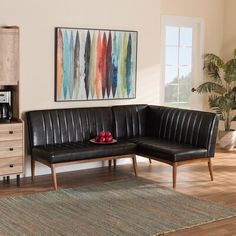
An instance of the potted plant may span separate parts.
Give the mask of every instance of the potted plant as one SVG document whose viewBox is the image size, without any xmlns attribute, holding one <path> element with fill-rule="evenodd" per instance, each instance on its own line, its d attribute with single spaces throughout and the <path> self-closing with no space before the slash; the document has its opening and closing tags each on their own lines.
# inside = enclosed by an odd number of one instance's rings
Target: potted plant
<svg viewBox="0 0 236 236">
<path fill-rule="evenodd" d="M 229 150 L 233 149 L 235 143 L 236 137 L 236 131 L 231 129 L 231 125 L 232 121 L 236 121 L 235 108 L 236 110 L 236 49 L 235 49 L 233 58 L 227 61 L 225 61 L 218 56 L 212 53 L 208 53 L 204 55 L 204 70 L 210 80 L 198 86 L 195 91 L 200 94 L 204 94 L 205 93 L 209 94 L 208 103 L 209 103 L 209 107 L 216 111 L 220 116 L 224 123 L 224 131 L 219 131 L 219 142 L 221 147 L 225 149 Z"/>
</svg>

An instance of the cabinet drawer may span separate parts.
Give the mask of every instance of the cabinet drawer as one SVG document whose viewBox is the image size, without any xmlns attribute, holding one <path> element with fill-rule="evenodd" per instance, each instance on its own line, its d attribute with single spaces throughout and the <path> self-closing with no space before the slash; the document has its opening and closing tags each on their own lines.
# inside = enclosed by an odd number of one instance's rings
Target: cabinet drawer
<svg viewBox="0 0 236 236">
<path fill-rule="evenodd" d="M 23 166 L 22 155 L 21 157 L 17 157 L 5 158 L 0 159 L 0 175 L 5 175 L 19 173 L 23 172 Z"/>
<path fill-rule="evenodd" d="M 0 127 L 0 141 L 15 140 L 19 140 L 23 139 L 23 125 L 22 123 L 18 123 L 16 124 L 1 124 Z"/>
<path fill-rule="evenodd" d="M 23 144 L 22 140 L 15 140 L 11 141 L 1 141 L 0 144 L 0 159 L 2 158 L 11 157 L 22 156 L 23 154 Z"/>
</svg>

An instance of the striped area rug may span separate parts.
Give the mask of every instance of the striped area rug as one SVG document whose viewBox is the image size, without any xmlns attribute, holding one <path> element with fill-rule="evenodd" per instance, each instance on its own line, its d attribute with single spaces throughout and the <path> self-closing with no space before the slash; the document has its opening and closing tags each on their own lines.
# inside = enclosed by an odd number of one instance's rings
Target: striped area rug
<svg viewBox="0 0 236 236">
<path fill-rule="evenodd" d="M 15 236 L 47 235 L 52 236 L 68 236 L 72 235 L 85 236 L 116 236 L 120 235 L 129 236 L 134 236 L 157 235 L 199 225 L 234 216 L 236 216 L 236 210 L 214 203 L 205 201 L 179 193 L 169 189 L 161 187 L 152 182 L 146 181 L 140 178 L 130 178 L 96 185 L 92 185 L 81 187 L 74 189 L 66 189 L 55 192 L 37 193 L 22 197 L 0 198 L 0 235 Z"/>
</svg>

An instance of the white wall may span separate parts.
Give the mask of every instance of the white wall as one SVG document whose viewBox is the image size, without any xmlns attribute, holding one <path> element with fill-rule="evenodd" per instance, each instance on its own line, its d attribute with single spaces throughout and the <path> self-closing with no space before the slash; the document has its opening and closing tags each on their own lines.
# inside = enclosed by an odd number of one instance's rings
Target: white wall
<svg viewBox="0 0 236 236">
<path fill-rule="evenodd" d="M 236 6 L 236 1 L 234 0 L 225 0 L 225 18 L 224 23 L 225 21 L 224 28 L 224 35 L 223 33 L 224 39 L 223 45 L 224 49 L 224 55 L 225 59 L 229 59 L 233 57 L 233 52 L 236 47 L 236 27 L 235 29 L 236 16 L 235 12 Z"/>
<path fill-rule="evenodd" d="M 234 0 L 225 0 L 225 10 L 224 23 L 224 27 L 223 40 L 224 38 L 223 45 L 223 55 L 226 61 L 232 58 L 233 58 L 233 53 L 235 48 L 236 50 L 236 27 L 235 29 L 236 16 L 235 12 L 236 6 L 236 1 Z"/>
<path fill-rule="evenodd" d="M 235 12 L 236 6 L 236 1 L 234 0 L 225 0 L 225 11 L 224 26 L 224 30 L 223 37 L 224 35 L 223 48 L 223 57 L 227 60 L 228 60 L 234 57 L 233 56 L 234 49 L 236 49 L 236 26 L 235 28 L 236 16 Z M 232 122 L 231 128 L 234 129 L 236 129 L 236 122 Z"/>
<path fill-rule="evenodd" d="M 119 104 L 142 103 L 150 103 L 155 104 L 159 103 L 158 90 L 158 86 L 160 62 L 160 0 L 139 1 L 133 0 L 121 0 L 117 1 L 103 0 L 52 0 L 48 1 L 36 0 L 1 0 L 0 15 L 0 25 L 19 25 L 21 34 L 20 51 L 20 89 L 21 93 L 20 100 L 20 108 L 22 112 L 30 110 L 51 108 L 74 107 L 105 106 Z M 54 102 L 54 27 L 58 26 L 89 28 L 96 28 L 134 30 L 138 30 L 138 62 L 136 99 L 132 100 L 116 100 L 80 102 Z M 48 173 L 48 168 L 39 168 L 40 164 L 36 169 L 36 174 Z M 92 167 L 102 165 L 94 163 L 87 165 L 82 165 L 82 167 Z M 27 162 L 26 175 L 29 175 L 29 159 L 27 156 Z"/>
</svg>

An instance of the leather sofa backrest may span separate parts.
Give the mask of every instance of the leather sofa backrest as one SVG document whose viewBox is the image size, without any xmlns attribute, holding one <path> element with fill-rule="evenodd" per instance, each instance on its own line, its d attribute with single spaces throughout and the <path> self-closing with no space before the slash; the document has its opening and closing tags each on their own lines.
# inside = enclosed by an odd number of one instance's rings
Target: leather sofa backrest
<svg viewBox="0 0 236 236">
<path fill-rule="evenodd" d="M 41 146 L 53 144 L 59 144 L 71 142 L 84 142 L 97 135 L 102 130 L 111 130 L 115 138 L 125 138 L 141 136 L 151 136 L 179 143 L 202 147 L 208 149 L 208 156 L 214 156 L 216 139 L 218 126 L 218 119 L 216 114 L 204 112 L 157 106 L 139 105 L 125 105 L 123 106 L 103 107 L 83 108 L 63 109 L 45 110 L 31 111 L 26 113 L 29 133 L 30 149 L 36 146 Z"/>
<path fill-rule="evenodd" d="M 71 142 L 82 142 L 89 139 L 94 137 L 102 130 L 107 130 L 112 131 L 113 126 L 112 123 L 112 111 L 110 107 L 98 107 L 94 108 L 85 108 L 63 109 L 45 110 L 31 111 L 26 113 L 28 122 L 29 135 L 30 143 L 31 148 L 37 146 L 53 144 L 59 144 Z"/>
<path fill-rule="evenodd" d="M 148 124 L 148 134 L 152 136 L 179 143 L 191 145 L 201 147 L 208 149 L 208 156 L 214 155 L 215 145 L 217 133 L 218 123 L 218 118 L 216 114 L 212 113 L 197 111 L 181 109 L 164 107 L 156 106 L 149 106 L 147 122 Z"/>
<path fill-rule="evenodd" d="M 142 136 L 146 135 L 146 124 L 147 110 L 148 106 L 146 105 L 125 105 L 121 106 L 113 106 L 112 108 L 114 119 L 114 136 L 117 138 L 125 138 L 138 136 Z"/>
</svg>

